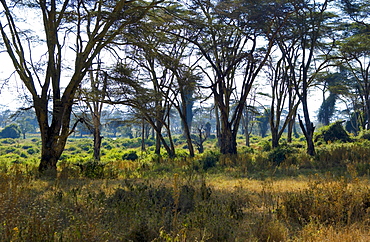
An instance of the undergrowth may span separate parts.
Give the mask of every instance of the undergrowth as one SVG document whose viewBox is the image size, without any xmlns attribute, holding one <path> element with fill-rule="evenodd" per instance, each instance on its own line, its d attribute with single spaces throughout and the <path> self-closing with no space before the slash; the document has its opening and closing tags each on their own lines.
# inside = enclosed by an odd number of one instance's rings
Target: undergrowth
<svg viewBox="0 0 370 242">
<path fill-rule="evenodd" d="M 171 159 L 165 155 L 155 155 L 130 148 L 126 151 L 121 140 L 117 144 L 110 140 L 104 143 L 105 153 L 100 162 L 93 161 L 89 156 L 91 148 L 86 140 L 79 144 L 76 140 L 69 144 L 64 157 L 58 164 L 58 178 L 53 180 L 39 179 L 37 171 L 37 141 L 28 142 L 3 140 L 1 148 L 0 171 L 0 241 L 324 241 L 370 241 L 369 219 L 370 205 L 368 142 L 334 143 L 318 146 L 316 157 L 305 155 L 304 148 L 298 145 L 284 144 L 278 148 L 265 150 L 255 147 L 242 149 L 237 155 L 222 155 L 218 152 L 208 151 L 193 158 L 183 155 Z"/>
</svg>

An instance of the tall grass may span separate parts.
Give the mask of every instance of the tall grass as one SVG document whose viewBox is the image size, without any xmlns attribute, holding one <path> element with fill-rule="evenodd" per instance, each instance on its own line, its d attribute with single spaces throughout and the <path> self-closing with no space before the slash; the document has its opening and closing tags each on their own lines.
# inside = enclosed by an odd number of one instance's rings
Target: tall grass
<svg viewBox="0 0 370 242">
<path fill-rule="evenodd" d="M 37 163 L 33 155 L 26 150 L 38 148 L 34 143 L 27 144 L 20 142 L 4 144 L 0 150 L 5 153 L 0 162 L 0 241 L 324 241 L 370 241 L 370 194 L 368 170 L 368 147 L 360 143 L 339 144 L 335 143 L 319 147 L 317 157 L 308 157 L 300 147 L 286 146 L 278 150 L 246 149 L 235 156 L 223 156 L 216 152 L 209 151 L 194 158 L 183 156 L 172 160 L 167 157 L 138 152 L 138 160 L 122 159 L 129 150 L 119 150 L 112 140 L 106 143 L 111 148 L 105 151 L 110 158 L 97 165 L 88 160 L 81 160 L 84 170 L 75 164 L 79 155 L 90 150 L 85 141 L 79 145 L 70 144 L 67 156 L 58 165 L 58 178 L 54 180 L 41 179 L 37 177 Z M 7 146 L 28 154 L 29 158 L 5 159 Z"/>
</svg>

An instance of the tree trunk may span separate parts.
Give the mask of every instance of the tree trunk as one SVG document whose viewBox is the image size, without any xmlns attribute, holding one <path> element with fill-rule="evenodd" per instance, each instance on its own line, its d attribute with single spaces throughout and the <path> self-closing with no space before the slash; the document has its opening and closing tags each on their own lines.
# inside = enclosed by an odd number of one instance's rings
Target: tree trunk
<svg viewBox="0 0 370 242">
<path fill-rule="evenodd" d="M 187 142 L 189 153 L 190 157 L 194 157 L 195 156 L 194 149 L 192 142 L 192 141 L 189 128 L 187 124 L 188 123 L 184 123 L 184 132 Z"/>
<path fill-rule="evenodd" d="M 221 143 L 221 135 L 220 120 L 218 107 L 219 106 L 215 105 L 215 110 L 216 126 L 216 132 L 217 142 L 217 146 L 220 147 Z"/>
<path fill-rule="evenodd" d="M 274 127 L 275 128 L 271 128 L 272 142 L 272 148 L 276 148 L 279 146 L 279 142 L 280 136 L 279 138 L 279 133 L 278 129 Z"/>
<path fill-rule="evenodd" d="M 64 138 L 58 137 L 58 135 L 53 132 L 50 132 L 52 128 L 48 128 L 45 132 L 41 132 L 42 145 L 41 152 L 41 158 L 38 170 L 39 170 L 40 174 L 44 174 L 49 175 L 52 177 L 56 177 L 57 171 L 57 163 L 64 149 L 66 141 L 67 138 Z"/>
<path fill-rule="evenodd" d="M 311 155 L 309 156 L 313 156 L 316 154 L 313 140 L 313 136 L 315 128 L 313 125 L 313 123 L 306 119 L 305 121 L 306 123 L 306 127 L 303 123 L 299 116 L 299 123 L 303 133 L 306 139 L 307 147 L 307 154 Z"/>
<path fill-rule="evenodd" d="M 94 145 L 93 152 L 94 160 L 96 161 L 100 161 L 101 155 L 101 145 L 102 139 L 103 137 L 101 135 L 100 128 L 96 129 L 95 127 L 94 129 Z"/>
<path fill-rule="evenodd" d="M 367 92 L 365 96 L 366 108 L 366 118 L 365 116 L 366 124 L 366 129 L 369 130 L 370 130 L 370 104 L 369 95 Z"/>
<path fill-rule="evenodd" d="M 223 132 L 221 135 L 221 139 L 220 152 L 223 154 L 237 154 L 237 144 L 235 139 L 233 135 L 229 132 Z"/>
<path fill-rule="evenodd" d="M 146 120 L 142 119 L 142 123 L 141 134 L 141 150 L 144 151 L 146 150 L 145 145 L 145 134 L 146 130 L 145 125 L 145 121 Z"/>
<path fill-rule="evenodd" d="M 46 97 L 40 98 L 36 97 L 38 98 L 34 98 L 34 106 L 36 114 L 40 129 L 40 134 L 42 142 L 41 156 L 41 160 L 39 166 L 39 170 L 40 174 L 44 174 L 49 175 L 56 177 L 57 171 L 57 163 L 65 147 L 66 142 L 70 132 L 69 126 L 71 113 L 72 109 L 73 99 L 61 101 L 57 100 L 53 101 L 53 110 L 51 123 L 49 126 L 48 113 L 48 107 L 47 109 L 48 101 Z M 74 129 L 77 124 L 76 122 L 73 129 Z"/>
<path fill-rule="evenodd" d="M 290 143 L 292 142 L 292 137 L 293 131 L 295 120 L 295 118 L 293 118 L 289 121 L 288 125 L 287 136 L 287 142 Z"/>
<path fill-rule="evenodd" d="M 156 132 L 155 147 L 155 154 L 160 155 L 161 145 L 161 138 L 163 138 L 161 134 L 162 128 L 162 124 L 161 124 L 158 122 L 157 121 L 158 125 L 157 123 L 158 127 L 157 125 L 158 130 L 154 131 Z"/>
<path fill-rule="evenodd" d="M 237 148 L 236 137 L 235 132 L 233 132 L 227 120 L 223 120 L 222 123 L 223 123 L 221 131 L 220 150 L 221 154 L 237 154 Z"/>
</svg>

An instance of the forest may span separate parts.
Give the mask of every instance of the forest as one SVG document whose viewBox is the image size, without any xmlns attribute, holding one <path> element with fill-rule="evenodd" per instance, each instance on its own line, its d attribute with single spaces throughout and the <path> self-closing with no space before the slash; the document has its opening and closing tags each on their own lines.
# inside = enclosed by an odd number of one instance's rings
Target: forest
<svg viewBox="0 0 370 242">
<path fill-rule="evenodd" d="M 0 105 L 0 241 L 369 241 L 370 186 L 370 79 L 370 42 L 369 1 L 329 0 L 181 0 L 177 1 L 155 0 L 52 0 L 48 1 L 22 0 L 18 1 L 0 0 L 0 54 L 4 64 L 0 69 L 0 93 L 4 99 L 7 90 L 17 89 L 17 107 Z"/>
</svg>

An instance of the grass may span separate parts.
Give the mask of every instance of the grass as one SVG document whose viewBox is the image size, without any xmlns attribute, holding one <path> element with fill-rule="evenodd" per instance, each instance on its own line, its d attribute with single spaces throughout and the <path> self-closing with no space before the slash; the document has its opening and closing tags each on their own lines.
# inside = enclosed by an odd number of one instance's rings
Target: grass
<svg viewBox="0 0 370 242">
<path fill-rule="evenodd" d="M 180 157 L 173 160 L 139 152 L 140 160 L 122 160 L 122 156 L 126 151 L 118 148 L 122 141 L 107 140 L 104 146 L 109 147 L 103 157 L 104 166 L 97 169 L 91 164 L 89 173 L 81 171 L 73 162 L 81 161 L 88 166 L 90 149 L 87 140 L 75 140 L 69 143 L 64 159 L 59 163 L 57 180 L 37 179 L 37 141 L 16 140 L 1 142 L 0 170 L 0 241 L 370 241 L 370 182 L 368 173 L 367 148 L 361 142 L 348 144 L 331 144 L 321 147 L 317 157 L 311 158 L 304 155 L 304 149 L 286 148 L 276 151 L 249 150 L 236 156 L 221 156 L 215 151 L 194 158 Z M 36 150 L 26 158 L 20 157 L 21 151 Z M 279 155 L 279 165 L 273 162 L 275 153 Z M 282 152 L 287 150 L 284 159 L 280 161 Z M 6 153 L 10 146 L 14 152 Z"/>
</svg>

